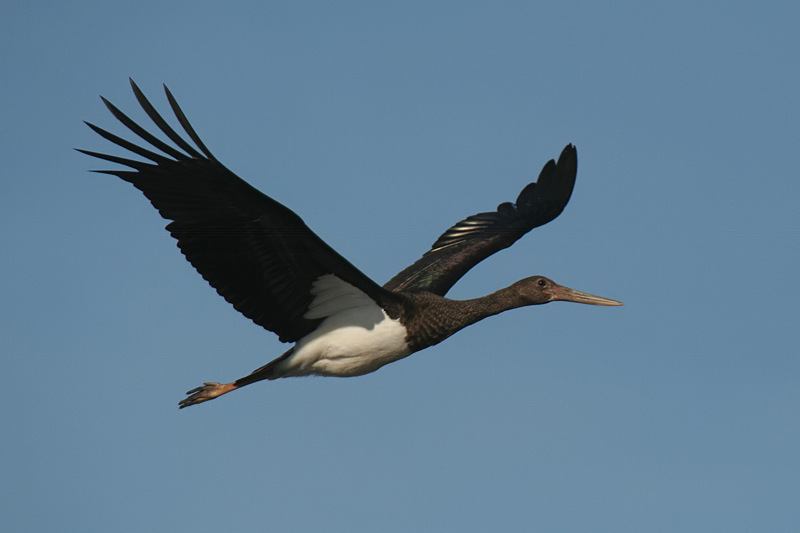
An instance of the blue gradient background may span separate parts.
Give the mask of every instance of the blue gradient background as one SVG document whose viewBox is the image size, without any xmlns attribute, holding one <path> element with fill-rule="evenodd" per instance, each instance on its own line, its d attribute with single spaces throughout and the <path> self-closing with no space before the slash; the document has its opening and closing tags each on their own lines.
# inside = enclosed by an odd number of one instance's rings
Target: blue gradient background
<svg viewBox="0 0 800 533">
<path fill-rule="evenodd" d="M 800 525 L 800 427 L 798 145 L 800 138 L 800 5 L 796 2 L 403 2 L 6 2 L 0 22 L 0 176 L 0 285 L 1 391 L 0 528 L 5 531 L 743 531 L 792 531 Z M 160 84 L 167 82 L 208 147 L 232 170 L 299 213 L 313 229 L 364 271 L 382 283 L 417 258 L 450 223 L 513 198 L 570 141 L 580 150 L 576 191 L 562 216 L 474 269 L 450 293 L 462 298 L 485 294 L 530 274 L 543 274 L 574 288 L 622 300 L 622 309 L 559 304 L 512 311 L 469 328 L 442 344 L 360 379 L 288 379 L 255 385 L 208 404 L 178 411 L 183 392 L 208 380 L 228 381 L 245 374 L 286 349 L 274 336 L 242 318 L 191 269 L 142 194 L 115 178 L 86 172 L 104 166 L 71 149 L 114 150 L 81 123 L 82 119 L 122 132 L 96 96 L 101 93 L 136 119 L 143 118 L 127 85 L 128 75 L 165 111 Z"/>
</svg>

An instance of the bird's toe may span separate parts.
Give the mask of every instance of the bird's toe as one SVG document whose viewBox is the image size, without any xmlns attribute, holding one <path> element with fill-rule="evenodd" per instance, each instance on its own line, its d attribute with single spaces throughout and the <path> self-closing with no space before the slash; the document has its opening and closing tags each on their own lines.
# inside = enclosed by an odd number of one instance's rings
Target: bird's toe
<svg viewBox="0 0 800 533">
<path fill-rule="evenodd" d="M 182 408 L 197 404 L 213 399 L 234 389 L 235 387 L 232 383 L 224 384 L 216 382 L 207 382 L 201 386 L 193 389 L 187 392 L 188 397 L 179 402 L 179 408 L 182 409 Z"/>
</svg>

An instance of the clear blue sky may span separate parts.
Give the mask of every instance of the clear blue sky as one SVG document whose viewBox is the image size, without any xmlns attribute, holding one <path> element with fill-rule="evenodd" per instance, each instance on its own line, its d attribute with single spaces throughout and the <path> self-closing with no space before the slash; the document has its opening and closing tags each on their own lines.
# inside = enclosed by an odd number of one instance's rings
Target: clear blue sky
<svg viewBox="0 0 800 533">
<path fill-rule="evenodd" d="M 4 531 L 609 531 L 791 531 L 800 526 L 800 418 L 798 148 L 800 137 L 800 3 L 792 2 L 548 2 L 140 2 L 9 2 L 0 21 L 0 176 L 0 245 L 1 291 L 0 529 Z M 381 283 L 417 258 L 449 224 L 514 197 L 570 141 L 579 147 L 579 172 L 575 194 L 562 216 L 476 268 L 454 288 L 453 297 L 480 296 L 531 274 L 544 274 L 566 285 L 626 302 L 621 309 L 559 303 L 512 311 L 469 328 L 440 345 L 358 379 L 305 378 L 257 384 L 208 404 L 178 411 L 183 392 L 205 381 L 229 381 L 245 374 L 285 350 L 273 335 L 241 317 L 186 264 L 149 203 L 127 183 L 86 170 L 104 166 L 71 149 L 110 150 L 81 120 L 122 131 L 97 98 L 101 93 L 137 119 L 142 118 L 127 84 L 130 75 L 162 110 L 161 82 L 169 85 L 208 147 L 232 170 L 299 213 L 322 237 Z"/>
</svg>

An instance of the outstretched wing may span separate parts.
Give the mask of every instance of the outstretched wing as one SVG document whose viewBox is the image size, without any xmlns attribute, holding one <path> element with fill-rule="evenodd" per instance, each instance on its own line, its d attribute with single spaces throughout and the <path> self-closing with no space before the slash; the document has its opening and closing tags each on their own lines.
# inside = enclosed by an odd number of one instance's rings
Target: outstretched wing
<svg viewBox="0 0 800 533">
<path fill-rule="evenodd" d="M 312 299 L 311 286 L 320 276 L 331 273 L 361 290 L 381 305 L 394 298 L 393 294 L 383 289 L 331 248 L 307 227 L 300 217 L 286 207 L 255 189 L 220 163 L 203 144 L 166 86 L 165 91 L 174 114 L 196 148 L 170 127 L 131 79 L 132 87 L 138 101 L 153 122 L 179 149 L 169 145 L 148 132 L 103 98 L 105 105 L 119 121 L 151 146 L 146 148 L 123 139 L 92 124 L 86 123 L 102 137 L 149 161 L 145 162 L 83 150 L 88 155 L 125 166 L 132 170 L 103 170 L 98 172 L 114 175 L 130 183 L 143 192 L 164 218 L 173 221 L 165 227 L 177 239 L 180 250 L 203 277 L 240 312 L 261 326 L 278 334 L 283 342 L 295 341 L 314 329 L 320 320 L 304 318 Z"/>
<path fill-rule="evenodd" d="M 564 148 L 557 162 L 550 160 L 544 166 L 537 181 L 526 186 L 519 195 L 515 203 L 507 202 L 499 205 L 496 211 L 473 215 L 455 224 L 439 237 L 428 252 L 385 284 L 384 288 L 392 291 L 411 290 L 424 290 L 443 296 L 466 272 L 488 256 L 511 245 L 531 229 L 548 223 L 561 213 L 568 202 L 574 186 L 577 170 L 577 151 L 571 143 Z"/>
</svg>

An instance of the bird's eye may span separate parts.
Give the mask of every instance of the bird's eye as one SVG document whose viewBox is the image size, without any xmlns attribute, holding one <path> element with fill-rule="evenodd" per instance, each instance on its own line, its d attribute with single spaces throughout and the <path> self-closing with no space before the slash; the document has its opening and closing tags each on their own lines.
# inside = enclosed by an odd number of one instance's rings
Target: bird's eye
<svg viewBox="0 0 800 533">
<path fill-rule="evenodd" d="M 539 287 L 543 288 L 547 286 L 547 281 L 543 279 L 539 279 L 537 283 Z"/>
</svg>

